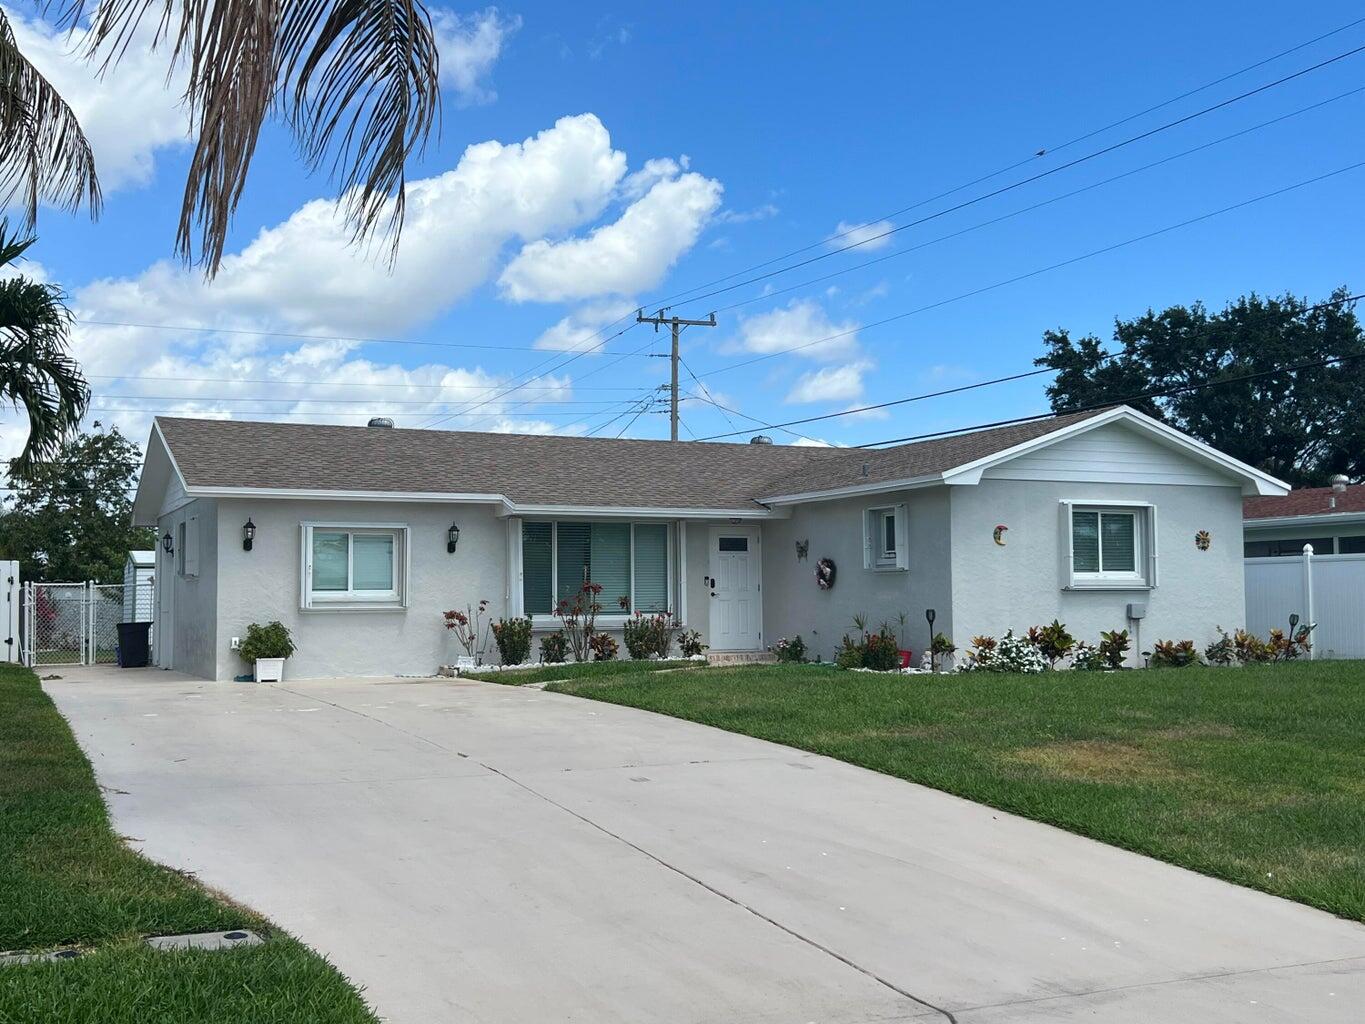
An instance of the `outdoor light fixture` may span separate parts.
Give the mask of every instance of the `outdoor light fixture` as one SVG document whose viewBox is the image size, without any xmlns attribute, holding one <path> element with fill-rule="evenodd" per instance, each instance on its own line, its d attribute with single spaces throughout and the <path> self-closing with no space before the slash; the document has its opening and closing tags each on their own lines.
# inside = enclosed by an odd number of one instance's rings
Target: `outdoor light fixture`
<svg viewBox="0 0 1365 1024">
<path fill-rule="evenodd" d="M 249 517 L 243 528 L 243 550 L 250 552 L 253 548 L 254 536 L 256 527 Z"/>
<path fill-rule="evenodd" d="M 161 545 L 164 552 L 168 555 L 174 554 L 174 542 L 171 534 L 168 530 L 164 535 L 161 541 Z"/>
<path fill-rule="evenodd" d="M 459 526 L 453 523 L 448 531 L 447 551 L 452 554 L 456 551 L 460 535 L 460 531 Z"/>
</svg>

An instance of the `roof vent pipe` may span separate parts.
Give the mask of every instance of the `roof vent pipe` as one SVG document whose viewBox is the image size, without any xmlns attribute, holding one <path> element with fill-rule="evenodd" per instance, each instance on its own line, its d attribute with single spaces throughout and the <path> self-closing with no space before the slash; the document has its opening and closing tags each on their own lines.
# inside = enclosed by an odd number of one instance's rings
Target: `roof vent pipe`
<svg viewBox="0 0 1365 1024">
<path fill-rule="evenodd" d="M 772 445 L 773 441 L 771 437 L 766 435 L 756 435 L 750 439 L 749 443 L 752 445 Z"/>
<path fill-rule="evenodd" d="M 391 428 L 395 425 L 393 419 L 389 417 L 377 416 L 369 419 L 367 426 L 373 428 Z"/>
<path fill-rule="evenodd" d="M 1346 491 L 1349 479 L 1345 474 L 1336 474 L 1331 479 L 1331 488 L 1335 493 L 1340 494 Z"/>
</svg>

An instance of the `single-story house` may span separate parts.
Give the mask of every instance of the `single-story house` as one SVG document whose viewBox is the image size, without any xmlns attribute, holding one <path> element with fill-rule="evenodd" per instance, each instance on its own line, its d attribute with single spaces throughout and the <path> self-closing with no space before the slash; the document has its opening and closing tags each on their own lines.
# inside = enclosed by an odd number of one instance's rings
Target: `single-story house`
<svg viewBox="0 0 1365 1024">
<path fill-rule="evenodd" d="M 1311 544 L 1316 555 L 1365 554 L 1365 484 L 1350 485 L 1340 476 L 1333 486 L 1296 489 L 1283 496 L 1252 496 L 1244 499 L 1245 557 L 1296 557 L 1301 555 L 1305 544 Z"/>
<path fill-rule="evenodd" d="M 620 631 L 619 597 L 634 611 L 671 611 L 716 651 L 759 652 L 782 636 L 803 635 L 812 653 L 829 660 L 858 612 L 875 624 L 907 616 L 902 642 L 918 655 L 928 642 L 927 609 L 961 649 L 972 637 L 1062 619 L 1078 637 L 1094 640 L 1102 629 L 1136 628 L 1143 647 L 1156 638 L 1211 640 L 1215 627 L 1243 624 L 1242 498 L 1287 493 L 1289 486 L 1130 408 L 1118 406 L 872 450 L 482 433 L 171 418 L 155 421 L 134 505 L 135 523 L 155 527 L 158 537 L 156 664 L 209 678 L 228 679 L 245 670 L 231 644 L 250 623 L 279 619 L 292 630 L 298 649 L 287 670 L 294 677 L 431 673 L 452 657 L 441 613 L 488 599 L 491 617 L 530 615 L 538 632 L 555 628 L 554 605 L 589 577 L 603 586 L 600 628 Z M 817 582 L 819 564 L 833 567 L 832 587 Z"/>
</svg>

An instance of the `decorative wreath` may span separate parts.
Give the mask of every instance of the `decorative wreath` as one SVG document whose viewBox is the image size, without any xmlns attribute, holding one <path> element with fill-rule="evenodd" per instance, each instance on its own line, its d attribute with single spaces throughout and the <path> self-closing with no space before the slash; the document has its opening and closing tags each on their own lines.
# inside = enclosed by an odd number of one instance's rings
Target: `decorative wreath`
<svg viewBox="0 0 1365 1024">
<path fill-rule="evenodd" d="M 836 565 L 830 558 L 823 558 L 818 561 L 815 571 L 815 577 L 820 590 L 830 590 L 834 585 L 836 574 Z"/>
</svg>

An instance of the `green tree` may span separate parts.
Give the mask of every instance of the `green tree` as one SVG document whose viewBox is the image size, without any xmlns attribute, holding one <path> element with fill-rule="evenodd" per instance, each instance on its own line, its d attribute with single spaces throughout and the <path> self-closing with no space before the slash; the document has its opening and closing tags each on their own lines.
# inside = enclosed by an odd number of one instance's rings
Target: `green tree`
<svg viewBox="0 0 1365 1024">
<path fill-rule="evenodd" d="M 155 548 L 155 530 L 132 527 L 132 493 L 141 465 L 140 450 L 114 427 L 105 430 L 97 420 L 90 432 L 77 435 L 63 444 L 53 459 L 39 463 L 28 477 L 15 482 L 15 489 L 0 506 L 0 556 L 19 561 L 26 579 L 55 582 L 85 581 L 121 582 L 127 551 Z"/>
<path fill-rule="evenodd" d="M 1200 302 L 1115 322 L 1112 348 L 1092 335 L 1073 340 L 1065 329 L 1044 333 L 1045 354 L 1034 362 L 1058 372 L 1047 393 L 1054 411 L 1061 412 L 1111 403 L 1127 403 L 1241 460 L 1298 486 L 1323 486 L 1337 472 L 1358 479 L 1365 477 L 1365 357 L 1365 338 L 1345 288 L 1332 293 L 1333 304 L 1314 304 L 1287 294 L 1277 299 L 1248 295 L 1211 314 Z M 1328 359 L 1340 362 L 1240 381 L 1231 379 Z M 1228 381 L 1163 397 L 1133 398 L 1142 394 Z"/>
<path fill-rule="evenodd" d="M 304 160 L 312 167 L 329 165 L 344 197 L 346 218 L 359 239 L 382 227 L 395 244 L 403 216 L 406 162 L 427 140 L 439 112 L 439 58 L 430 16 L 422 0 L 217 0 L 213 3 L 162 3 L 155 0 L 73 0 L 69 3 L 40 0 L 40 9 L 57 8 L 64 22 L 75 27 L 89 14 L 86 57 L 105 67 L 120 61 L 141 21 L 156 21 L 169 70 L 186 69 L 185 99 L 195 146 L 188 169 L 176 241 L 179 252 L 190 260 L 197 230 L 202 258 L 211 274 L 219 267 L 231 219 L 242 194 L 256 145 L 267 116 L 277 114 L 294 136 Z M 22 54 L 4 12 L 0 9 L 0 207 L 20 202 L 32 227 L 41 201 L 98 212 L 99 190 L 91 148 L 70 108 Z"/>
<path fill-rule="evenodd" d="M 50 458 L 79 423 L 89 402 L 89 389 L 76 362 L 67 354 L 67 337 L 72 321 L 62 289 L 17 274 L 0 279 L 0 399 L 16 407 L 23 406 L 29 419 L 29 437 L 19 457 L 11 461 L 10 474 L 21 478 L 31 472 L 40 459 Z M 9 233 L 7 224 L 0 220 L 0 270 L 18 260 L 35 239 L 22 240 Z"/>
</svg>

